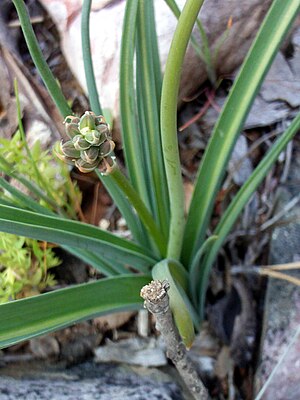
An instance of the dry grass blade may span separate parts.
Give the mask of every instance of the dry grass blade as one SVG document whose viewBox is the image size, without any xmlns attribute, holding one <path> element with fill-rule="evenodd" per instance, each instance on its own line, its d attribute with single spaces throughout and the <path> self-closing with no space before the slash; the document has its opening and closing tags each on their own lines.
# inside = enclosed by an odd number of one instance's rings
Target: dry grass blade
<svg viewBox="0 0 300 400">
<path fill-rule="evenodd" d="M 300 261 L 298 261 L 296 262 L 288 263 L 265 266 L 261 267 L 265 269 L 270 269 L 274 271 L 279 270 L 287 270 L 300 269 Z"/>
<path fill-rule="evenodd" d="M 279 264 L 275 265 L 259 266 L 233 266 L 231 269 L 231 274 L 235 275 L 240 274 L 246 273 L 245 274 L 251 273 L 258 274 L 275 278 L 285 280 L 298 286 L 300 286 L 300 278 L 286 274 L 278 271 L 298 270 L 296 269 L 300 269 L 300 262 L 293 262 L 291 263 Z"/>
<path fill-rule="evenodd" d="M 300 286 L 300 279 L 283 273 L 267 269 L 262 269 L 258 272 L 262 275 L 267 275 L 267 276 L 280 279 L 285 280 L 296 285 Z"/>
</svg>

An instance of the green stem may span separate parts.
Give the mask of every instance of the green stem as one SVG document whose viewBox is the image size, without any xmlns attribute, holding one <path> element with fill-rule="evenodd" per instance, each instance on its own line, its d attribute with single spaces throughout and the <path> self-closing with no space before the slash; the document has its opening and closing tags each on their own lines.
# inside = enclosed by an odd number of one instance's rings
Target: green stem
<svg viewBox="0 0 300 400">
<path fill-rule="evenodd" d="M 205 67 L 210 81 L 214 86 L 216 83 L 216 77 L 215 70 L 211 53 L 210 49 L 207 35 L 203 26 L 199 18 L 196 22 L 201 38 L 202 42 L 202 49 L 200 46 L 196 38 L 192 34 L 190 39 L 193 47 L 196 53 L 201 59 L 205 63 Z M 177 4 L 175 0 L 165 0 L 165 1 L 173 13 L 176 18 L 179 19 L 181 13 L 180 9 Z"/>
<path fill-rule="evenodd" d="M 38 71 L 52 98 L 61 114 L 65 119 L 68 115 L 72 115 L 72 111 L 69 106 L 56 80 L 48 66 L 44 58 L 35 35 L 31 24 L 29 15 L 23 0 L 12 0 L 17 11 L 22 29 L 30 54 L 35 65 Z"/>
<path fill-rule="evenodd" d="M 120 60 L 120 108 L 121 130 L 124 154 L 128 173 L 131 183 L 138 192 L 147 206 L 150 205 L 145 176 L 145 166 L 143 158 L 137 155 L 143 154 L 142 149 L 141 136 L 138 127 L 138 121 L 136 116 L 137 106 L 135 101 L 136 95 L 134 88 L 134 54 L 136 35 L 136 26 L 138 6 L 138 0 L 127 0 L 126 5 L 123 23 L 123 27 Z"/>
<path fill-rule="evenodd" d="M 108 174 L 116 183 L 120 189 L 126 196 L 136 211 L 138 215 L 148 231 L 157 247 L 160 253 L 163 258 L 166 254 L 166 239 L 163 235 L 161 231 L 156 224 L 152 216 L 142 200 L 139 195 L 127 179 L 120 170 L 116 164 L 109 170 Z"/>
<path fill-rule="evenodd" d="M 141 228 L 141 223 L 132 206 L 128 199 L 119 188 L 115 182 L 110 175 L 104 175 L 96 168 L 95 172 L 102 183 L 105 187 L 111 197 L 119 210 L 121 214 L 125 219 L 128 226 L 130 230 L 134 240 L 142 245 L 145 245 L 144 237 L 143 232 Z"/>
<path fill-rule="evenodd" d="M 100 104 L 98 91 L 97 90 L 92 59 L 90 43 L 90 18 L 91 0 L 84 0 L 82 8 L 81 29 L 82 52 L 84 65 L 85 74 L 90 104 L 92 111 L 97 115 L 104 115 Z"/>
<path fill-rule="evenodd" d="M 183 234 L 185 222 L 184 215 L 184 195 L 179 156 L 177 136 L 177 100 L 178 96 L 181 71 L 186 50 L 192 31 L 195 22 L 204 0 L 187 0 L 178 22 L 171 46 L 166 65 L 162 89 L 161 110 L 161 128 L 163 152 L 169 192 L 171 217 L 167 258 L 179 259 L 182 245 Z"/>
<path fill-rule="evenodd" d="M 216 84 L 216 74 L 214 65 L 207 35 L 203 26 L 200 20 L 198 18 L 196 22 L 201 37 L 202 43 L 202 57 L 201 57 L 204 62 L 208 77 L 212 85 L 215 86 Z"/>
</svg>

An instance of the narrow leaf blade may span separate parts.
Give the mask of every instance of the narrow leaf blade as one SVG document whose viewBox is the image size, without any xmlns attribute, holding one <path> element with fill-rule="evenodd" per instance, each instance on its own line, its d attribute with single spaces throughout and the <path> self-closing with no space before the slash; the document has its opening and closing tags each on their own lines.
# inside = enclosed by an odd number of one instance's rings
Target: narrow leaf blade
<svg viewBox="0 0 300 400">
<path fill-rule="evenodd" d="M 96 282 L 88 283 L 69 288 L 63 289 L 33 297 L 3 304 L 0 307 L 1 322 L 0 327 L 0 348 L 6 347 L 24 340 L 62 328 L 82 320 L 109 313 L 123 310 L 136 309 L 141 308 L 141 299 L 139 295 L 141 287 L 149 282 L 150 276 L 125 276 L 102 279 Z"/>
<path fill-rule="evenodd" d="M 95 227 L 90 225 L 78 222 L 36 213 L 2 205 L 0 205 L 0 231 L 6 232 L 64 245 L 81 248 L 87 250 L 94 251 L 98 254 L 110 259 L 122 262 L 127 262 L 132 265 L 145 266 L 155 263 L 155 261 L 147 250 L 138 245 Z"/>
<path fill-rule="evenodd" d="M 175 261 L 166 259 L 154 265 L 152 272 L 153 279 L 162 281 L 166 280 L 170 284 L 170 288 L 168 292 L 169 297 L 170 301 L 170 307 L 172 311 L 174 318 L 175 322 L 183 342 L 187 348 L 190 348 L 194 340 L 194 328 L 192 318 L 186 303 L 182 295 L 183 290 L 178 282 L 175 278 L 176 274 L 182 277 L 182 269 L 179 263 Z"/>
<path fill-rule="evenodd" d="M 182 263 L 190 265 L 199 246 L 203 243 L 214 204 L 215 197 L 222 181 L 232 151 L 254 99 L 284 37 L 299 11 L 299 0 L 284 1 L 280 0 L 275 0 L 266 17 L 248 55 L 232 88 L 229 96 L 213 132 L 212 137 L 206 150 L 200 166 L 186 226 L 182 256 Z"/>
<path fill-rule="evenodd" d="M 209 250 L 201 267 L 201 274 L 199 286 L 199 310 L 203 317 L 204 311 L 204 304 L 206 291 L 211 267 L 220 249 L 242 210 L 250 199 L 252 195 L 265 177 L 280 154 L 288 143 L 300 129 L 300 113 L 293 121 L 287 130 L 278 138 L 262 161 L 258 165 L 245 183 L 236 195 L 226 210 L 216 228 L 214 234 L 217 238 Z"/>
<path fill-rule="evenodd" d="M 134 57 L 137 13 L 138 9 L 138 0 L 127 0 L 126 5 L 123 26 L 120 61 L 120 111 L 122 139 L 124 150 L 126 164 L 131 183 L 138 192 L 147 206 L 149 206 L 149 202 L 144 171 L 145 171 L 144 161 L 141 157 L 142 153 L 141 143 L 137 126 L 136 112 L 137 108 L 135 99 L 134 78 Z"/>
</svg>

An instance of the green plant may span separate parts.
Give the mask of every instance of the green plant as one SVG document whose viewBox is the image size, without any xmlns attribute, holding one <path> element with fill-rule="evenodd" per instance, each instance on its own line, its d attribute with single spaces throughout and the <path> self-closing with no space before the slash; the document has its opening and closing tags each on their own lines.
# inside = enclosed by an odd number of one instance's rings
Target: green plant
<svg viewBox="0 0 300 400">
<path fill-rule="evenodd" d="M 19 125 L 19 129 L 11 139 L 0 138 L 0 170 L 4 176 L 13 178 L 23 190 L 38 200 L 42 211 L 44 207 L 49 211 L 55 211 L 70 218 L 77 218 L 77 211 L 81 201 L 81 194 L 77 186 L 71 180 L 66 164 L 58 160 L 47 151 L 43 151 L 40 143 L 37 139 L 30 150 L 27 143 L 20 115 L 20 107 L 17 86 L 15 81 Z M 60 261 L 47 243 L 7 233 L 0 233 L 0 304 L 18 298 L 27 297 L 38 294 L 48 287 L 52 286 L 56 283 L 52 275 L 47 271 L 51 268 L 59 265 Z M 0 200 L 12 203 L 17 206 L 27 198 L 23 195 L 15 196 L 16 189 L 1 176 Z"/>
<path fill-rule="evenodd" d="M 21 114 L 17 83 L 15 80 L 15 91 L 17 103 L 18 121 L 19 129 L 11 139 L 0 138 L 0 170 L 3 175 L 15 180 L 22 189 L 24 191 L 31 194 L 40 204 L 50 210 L 67 217 L 77 219 L 77 213 L 80 213 L 81 194 L 76 184 L 71 180 L 69 171 L 67 165 L 60 161 L 46 150 L 43 151 L 39 140 L 35 141 L 31 149 L 28 146 L 21 118 Z M 20 205 L 20 199 L 13 195 L 14 189 L 1 178 L 2 183 L 0 191 L 0 198 L 13 202 L 17 205 Z"/>
<path fill-rule="evenodd" d="M 153 277 L 160 280 L 167 279 L 170 283 L 170 302 L 176 324 L 186 346 L 191 346 L 194 332 L 193 325 L 198 328 L 203 316 L 205 294 L 210 270 L 218 252 L 241 211 L 288 142 L 296 133 L 300 126 L 300 114 L 295 118 L 286 131 L 275 143 L 230 204 L 217 226 L 212 237 L 207 239 L 206 234 L 216 195 L 222 182 L 231 153 L 256 94 L 286 33 L 299 11 L 299 0 L 274 1 L 233 86 L 213 131 L 198 172 L 192 202 L 186 219 L 184 215 L 184 198 L 177 139 L 177 99 L 181 68 L 189 39 L 203 0 L 187 0 L 177 24 L 163 78 L 160 69 L 153 6 L 151 0 L 127 0 L 122 39 L 120 85 L 120 105 L 123 143 L 128 179 L 121 171 L 116 162 L 108 168 L 106 173 L 95 171 L 113 198 L 132 232 L 133 240 L 129 241 L 97 228 L 51 214 L 45 214 L 29 196 L 23 198 L 17 190 L 14 195 L 24 200 L 22 206 L 0 201 L 0 230 L 58 243 L 91 263 L 107 277 L 98 281 L 7 304 L 1 306 L 0 346 L 4 347 L 21 340 L 57 329 L 79 320 L 115 310 L 138 308 L 141 304 L 139 289 Z M 12 0 L 18 12 L 23 31 L 33 60 L 64 119 L 72 114 L 55 80 L 43 59 L 35 38 L 22 0 Z M 87 27 L 91 0 L 85 0 L 82 28 L 86 74 L 90 96 L 91 109 L 97 116 L 102 113 L 93 76 Z"/>
<path fill-rule="evenodd" d="M 71 181 L 68 169 L 65 163 L 61 162 L 47 151 L 43 151 L 39 141 L 35 141 L 30 151 L 30 158 L 25 149 L 26 143 L 22 138 L 18 130 L 11 139 L 0 138 L 0 170 L 3 174 L 16 180 L 25 192 L 30 192 L 32 196 L 38 200 L 40 205 L 48 209 L 77 220 L 76 214 L 81 202 L 81 194 L 76 184 Z M 0 190 L 0 198 L 15 202 L 18 200 L 9 192 L 10 186 L 4 184 Z M 37 194 L 35 188 L 39 191 Z M 40 177 L 42 177 L 42 184 L 41 182 Z"/>
<path fill-rule="evenodd" d="M 215 63 L 217 56 L 219 46 L 221 46 L 226 36 L 227 30 L 221 37 L 219 42 L 216 47 L 216 54 L 213 55 L 210 50 L 208 38 L 204 28 L 199 18 L 197 18 L 196 23 L 201 39 L 202 45 L 200 46 L 198 42 L 192 34 L 190 37 L 191 43 L 195 51 L 204 63 L 207 71 L 208 78 L 213 86 L 217 85 L 216 84 L 216 78 Z M 180 17 L 181 12 L 175 0 L 165 0 L 165 1 L 177 19 Z"/>
<path fill-rule="evenodd" d="M 39 242 L 35 240 L 4 233 L 0 233 L 0 303 L 2 303 L 19 298 L 32 296 L 38 294 L 46 288 L 55 285 L 54 277 L 47 271 L 51 268 L 60 265 L 60 260 L 55 255 L 52 249 L 48 247 L 46 242 Z"/>
</svg>

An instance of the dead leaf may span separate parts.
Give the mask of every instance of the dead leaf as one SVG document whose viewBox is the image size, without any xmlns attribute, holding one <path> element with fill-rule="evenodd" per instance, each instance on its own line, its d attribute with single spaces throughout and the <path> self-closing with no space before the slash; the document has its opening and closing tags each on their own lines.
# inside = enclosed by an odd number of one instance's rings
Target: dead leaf
<svg viewBox="0 0 300 400">
<path fill-rule="evenodd" d="M 129 321 L 135 314 L 135 312 L 120 312 L 118 313 L 111 314 L 104 316 L 95 318 L 93 321 L 93 325 L 100 331 L 102 332 L 106 332 L 120 327 Z"/>
</svg>

